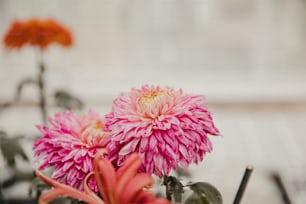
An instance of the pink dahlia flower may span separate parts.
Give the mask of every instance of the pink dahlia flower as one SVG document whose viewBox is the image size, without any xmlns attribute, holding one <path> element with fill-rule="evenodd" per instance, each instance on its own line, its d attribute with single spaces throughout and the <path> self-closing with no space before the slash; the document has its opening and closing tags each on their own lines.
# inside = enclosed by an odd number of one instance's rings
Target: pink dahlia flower
<svg viewBox="0 0 306 204">
<path fill-rule="evenodd" d="M 49 121 L 52 127 L 41 126 L 37 126 L 39 130 L 43 133 L 43 136 L 36 140 L 33 147 L 35 152 L 36 160 L 38 161 L 42 160 L 43 161 L 39 168 L 40 169 L 44 169 L 48 167 L 55 167 L 52 178 L 58 181 L 69 185 L 75 188 L 83 189 L 83 181 L 86 175 L 92 171 L 93 171 L 93 161 L 95 156 L 99 149 L 103 149 L 105 147 L 104 143 L 107 136 L 107 133 L 103 131 L 104 123 L 98 114 L 92 111 L 81 115 L 77 115 L 70 111 L 67 111 L 62 113 L 56 114 L 54 118 L 50 118 Z M 97 191 L 96 183 L 92 180 L 89 185 L 92 189 Z"/>
<path fill-rule="evenodd" d="M 204 96 L 184 94 L 182 90 L 175 90 L 169 87 L 161 88 L 158 86 L 151 86 L 145 85 L 138 89 L 133 89 L 128 93 L 122 93 L 119 97 L 114 100 L 111 112 L 105 116 L 105 130 L 110 132 L 107 147 L 109 151 L 110 159 L 116 166 L 121 166 L 127 157 L 134 152 L 138 152 L 142 160 L 142 166 L 141 170 L 150 173 L 155 173 L 157 176 L 168 175 L 171 170 L 176 170 L 179 164 L 186 167 L 191 163 L 197 163 L 203 159 L 204 155 L 212 150 L 212 146 L 207 134 L 219 136 L 219 131 L 214 124 L 210 113 L 203 104 Z"/>
</svg>

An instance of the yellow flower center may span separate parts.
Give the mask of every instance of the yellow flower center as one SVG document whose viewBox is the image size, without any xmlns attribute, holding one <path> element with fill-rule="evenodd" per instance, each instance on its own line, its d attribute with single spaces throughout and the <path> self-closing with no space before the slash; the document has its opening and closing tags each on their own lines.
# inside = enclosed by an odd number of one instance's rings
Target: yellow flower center
<svg viewBox="0 0 306 204">
<path fill-rule="evenodd" d="M 140 95 L 138 99 L 137 112 L 141 114 L 143 117 L 151 119 L 155 119 L 156 118 L 163 113 L 164 105 L 166 102 L 167 104 L 166 100 L 169 95 L 170 94 L 166 91 L 168 90 L 150 90 Z"/>
<path fill-rule="evenodd" d="M 86 126 L 82 132 L 81 136 L 83 141 L 85 144 L 90 143 L 94 140 L 101 140 L 105 138 L 106 137 L 106 133 L 103 130 L 104 125 L 103 125 L 102 121 L 97 121 L 92 124 L 89 124 L 87 127 Z"/>
<path fill-rule="evenodd" d="M 93 125 L 93 129 L 97 131 L 102 131 L 103 125 L 102 121 L 98 121 Z"/>
<path fill-rule="evenodd" d="M 158 98 L 159 98 L 164 95 L 166 94 L 166 92 L 161 90 L 162 91 L 151 91 L 143 94 L 140 98 L 140 102 L 147 104 L 150 104 L 151 103 Z"/>
</svg>

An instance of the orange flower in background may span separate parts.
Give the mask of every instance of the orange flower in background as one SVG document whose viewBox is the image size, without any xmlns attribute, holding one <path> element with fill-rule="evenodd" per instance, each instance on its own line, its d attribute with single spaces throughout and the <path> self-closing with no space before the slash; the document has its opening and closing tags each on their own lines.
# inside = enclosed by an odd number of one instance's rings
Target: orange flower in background
<svg viewBox="0 0 306 204">
<path fill-rule="evenodd" d="M 26 45 L 37 46 L 42 50 L 45 50 L 50 44 L 55 43 L 59 44 L 63 46 L 67 47 L 71 46 L 73 42 L 71 32 L 61 24 L 52 19 L 41 20 L 39 19 L 31 19 L 24 21 L 17 21 L 13 22 L 11 26 L 8 30 L 4 37 L 4 44 L 7 48 L 12 49 L 19 49 Z"/>
</svg>

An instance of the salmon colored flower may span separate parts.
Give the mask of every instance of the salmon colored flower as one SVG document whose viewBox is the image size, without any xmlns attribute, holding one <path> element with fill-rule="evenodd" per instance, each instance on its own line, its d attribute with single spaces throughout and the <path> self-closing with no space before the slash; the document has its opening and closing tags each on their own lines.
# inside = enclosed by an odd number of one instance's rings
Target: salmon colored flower
<svg viewBox="0 0 306 204">
<path fill-rule="evenodd" d="M 50 118 L 49 121 L 52 127 L 38 126 L 38 128 L 43 134 L 43 136 L 36 140 L 33 147 L 37 161 L 43 161 L 39 167 L 40 169 L 44 169 L 48 167 L 55 167 L 52 178 L 60 182 L 65 183 L 75 188 L 83 189 L 83 181 L 86 175 L 93 170 L 93 160 L 99 149 L 103 149 L 105 147 L 104 143 L 108 133 L 103 132 L 104 123 L 98 114 L 92 111 L 79 115 L 77 115 L 70 111 L 67 111 L 62 113 L 56 114 L 54 118 Z M 97 191 L 96 185 L 94 182 L 90 182 L 90 186 Z"/>
<path fill-rule="evenodd" d="M 95 167 L 93 172 L 87 175 L 84 181 L 85 192 L 82 192 L 63 184 L 57 182 L 45 176 L 37 170 L 36 172 L 37 176 L 47 183 L 53 186 L 54 188 L 42 194 L 39 199 L 39 204 L 45 204 L 59 197 L 69 197 L 84 201 L 90 204 L 169 204 L 168 200 L 160 198 L 156 198 L 151 191 L 145 188 L 146 186 L 154 184 L 151 175 L 144 173 L 136 174 L 141 164 L 140 158 L 136 153 L 129 156 L 122 167 L 120 167 L 116 172 L 115 169 L 107 159 L 101 157 L 101 153 L 96 155 L 94 162 Z M 99 197 L 87 186 L 88 180 L 93 174 L 98 184 L 99 191 L 103 199 L 103 200 Z"/>
<path fill-rule="evenodd" d="M 178 165 L 187 166 L 191 163 L 196 163 L 202 160 L 205 154 L 211 151 L 212 146 L 207 134 L 214 135 L 219 135 L 219 131 L 215 126 L 211 114 L 203 104 L 204 96 L 184 94 L 182 90 L 175 90 L 169 87 L 163 88 L 156 86 L 143 85 L 140 89 L 133 89 L 128 93 L 122 93 L 119 97 L 114 100 L 111 112 L 105 116 L 105 131 L 110 132 L 107 147 L 109 151 L 110 159 L 116 166 L 121 166 L 125 159 L 134 152 L 139 153 L 143 164 L 141 170 L 150 173 L 155 173 L 157 176 L 168 175 L 170 171 L 178 168 Z"/>
<path fill-rule="evenodd" d="M 4 45 L 8 48 L 12 49 L 13 48 L 19 49 L 26 45 L 36 46 L 43 50 L 47 48 L 50 44 L 55 43 L 62 45 L 67 47 L 72 45 L 72 36 L 70 31 L 62 25 L 54 20 L 50 19 L 42 20 L 33 18 L 35 19 L 31 19 L 24 21 L 17 21 L 13 22 L 11 26 L 5 35 L 4 40 Z"/>
</svg>

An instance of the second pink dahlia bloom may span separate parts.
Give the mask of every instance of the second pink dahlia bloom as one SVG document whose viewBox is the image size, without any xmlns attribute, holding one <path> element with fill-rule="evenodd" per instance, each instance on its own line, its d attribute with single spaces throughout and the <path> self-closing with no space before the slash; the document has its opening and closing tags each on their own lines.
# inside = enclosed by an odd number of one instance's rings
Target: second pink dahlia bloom
<svg viewBox="0 0 306 204">
<path fill-rule="evenodd" d="M 33 147 L 37 161 L 43 161 L 39 167 L 39 169 L 44 169 L 48 167 L 55 167 L 52 178 L 58 181 L 69 185 L 75 188 L 83 189 L 83 181 L 86 175 L 92 171 L 93 171 L 93 161 L 95 156 L 99 149 L 103 149 L 107 135 L 103 130 L 104 126 L 104 122 L 97 113 L 90 111 L 84 114 L 76 115 L 71 111 L 67 111 L 62 113 L 56 114 L 54 118 L 50 118 L 49 121 L 52 127 L 42 126 L 38 126 L 38 129 L 42 132 L 43 136 L 36 140 Z M 95 190 L 97 190 L 96 184 L 93 179 L 90 183 L 90 187 Z"/>
<path fill-rule="evenodd" d="M 105 130 L 110 132 L 107 147 L 109 151 L 110 159 L 116 166 L 121 166 L 126 158 L 134 152 L 138 152 L 142 160 L 142 171 L 155 174 L 160 177 L 163 175 L 168 175 L 171 170 L 176 170 L 180 164 L 185 167 L 192 163 L 197 163 L 203 159 L 204 155 L 212 150 L 212 146 L 207 134 L 219 136 L 219 131 L 215 126 L 211 115 L 204 105 L 204 96 L 184 94 L 182 90 L 175 90 L 169 87 L 163 88 L 156 86 L 143 85 L 140 89 L 133 89 L 128 93 L 122 93 L 119 97 L 114 100 L 111 112 L 105 116 Z"/>
</svg>

